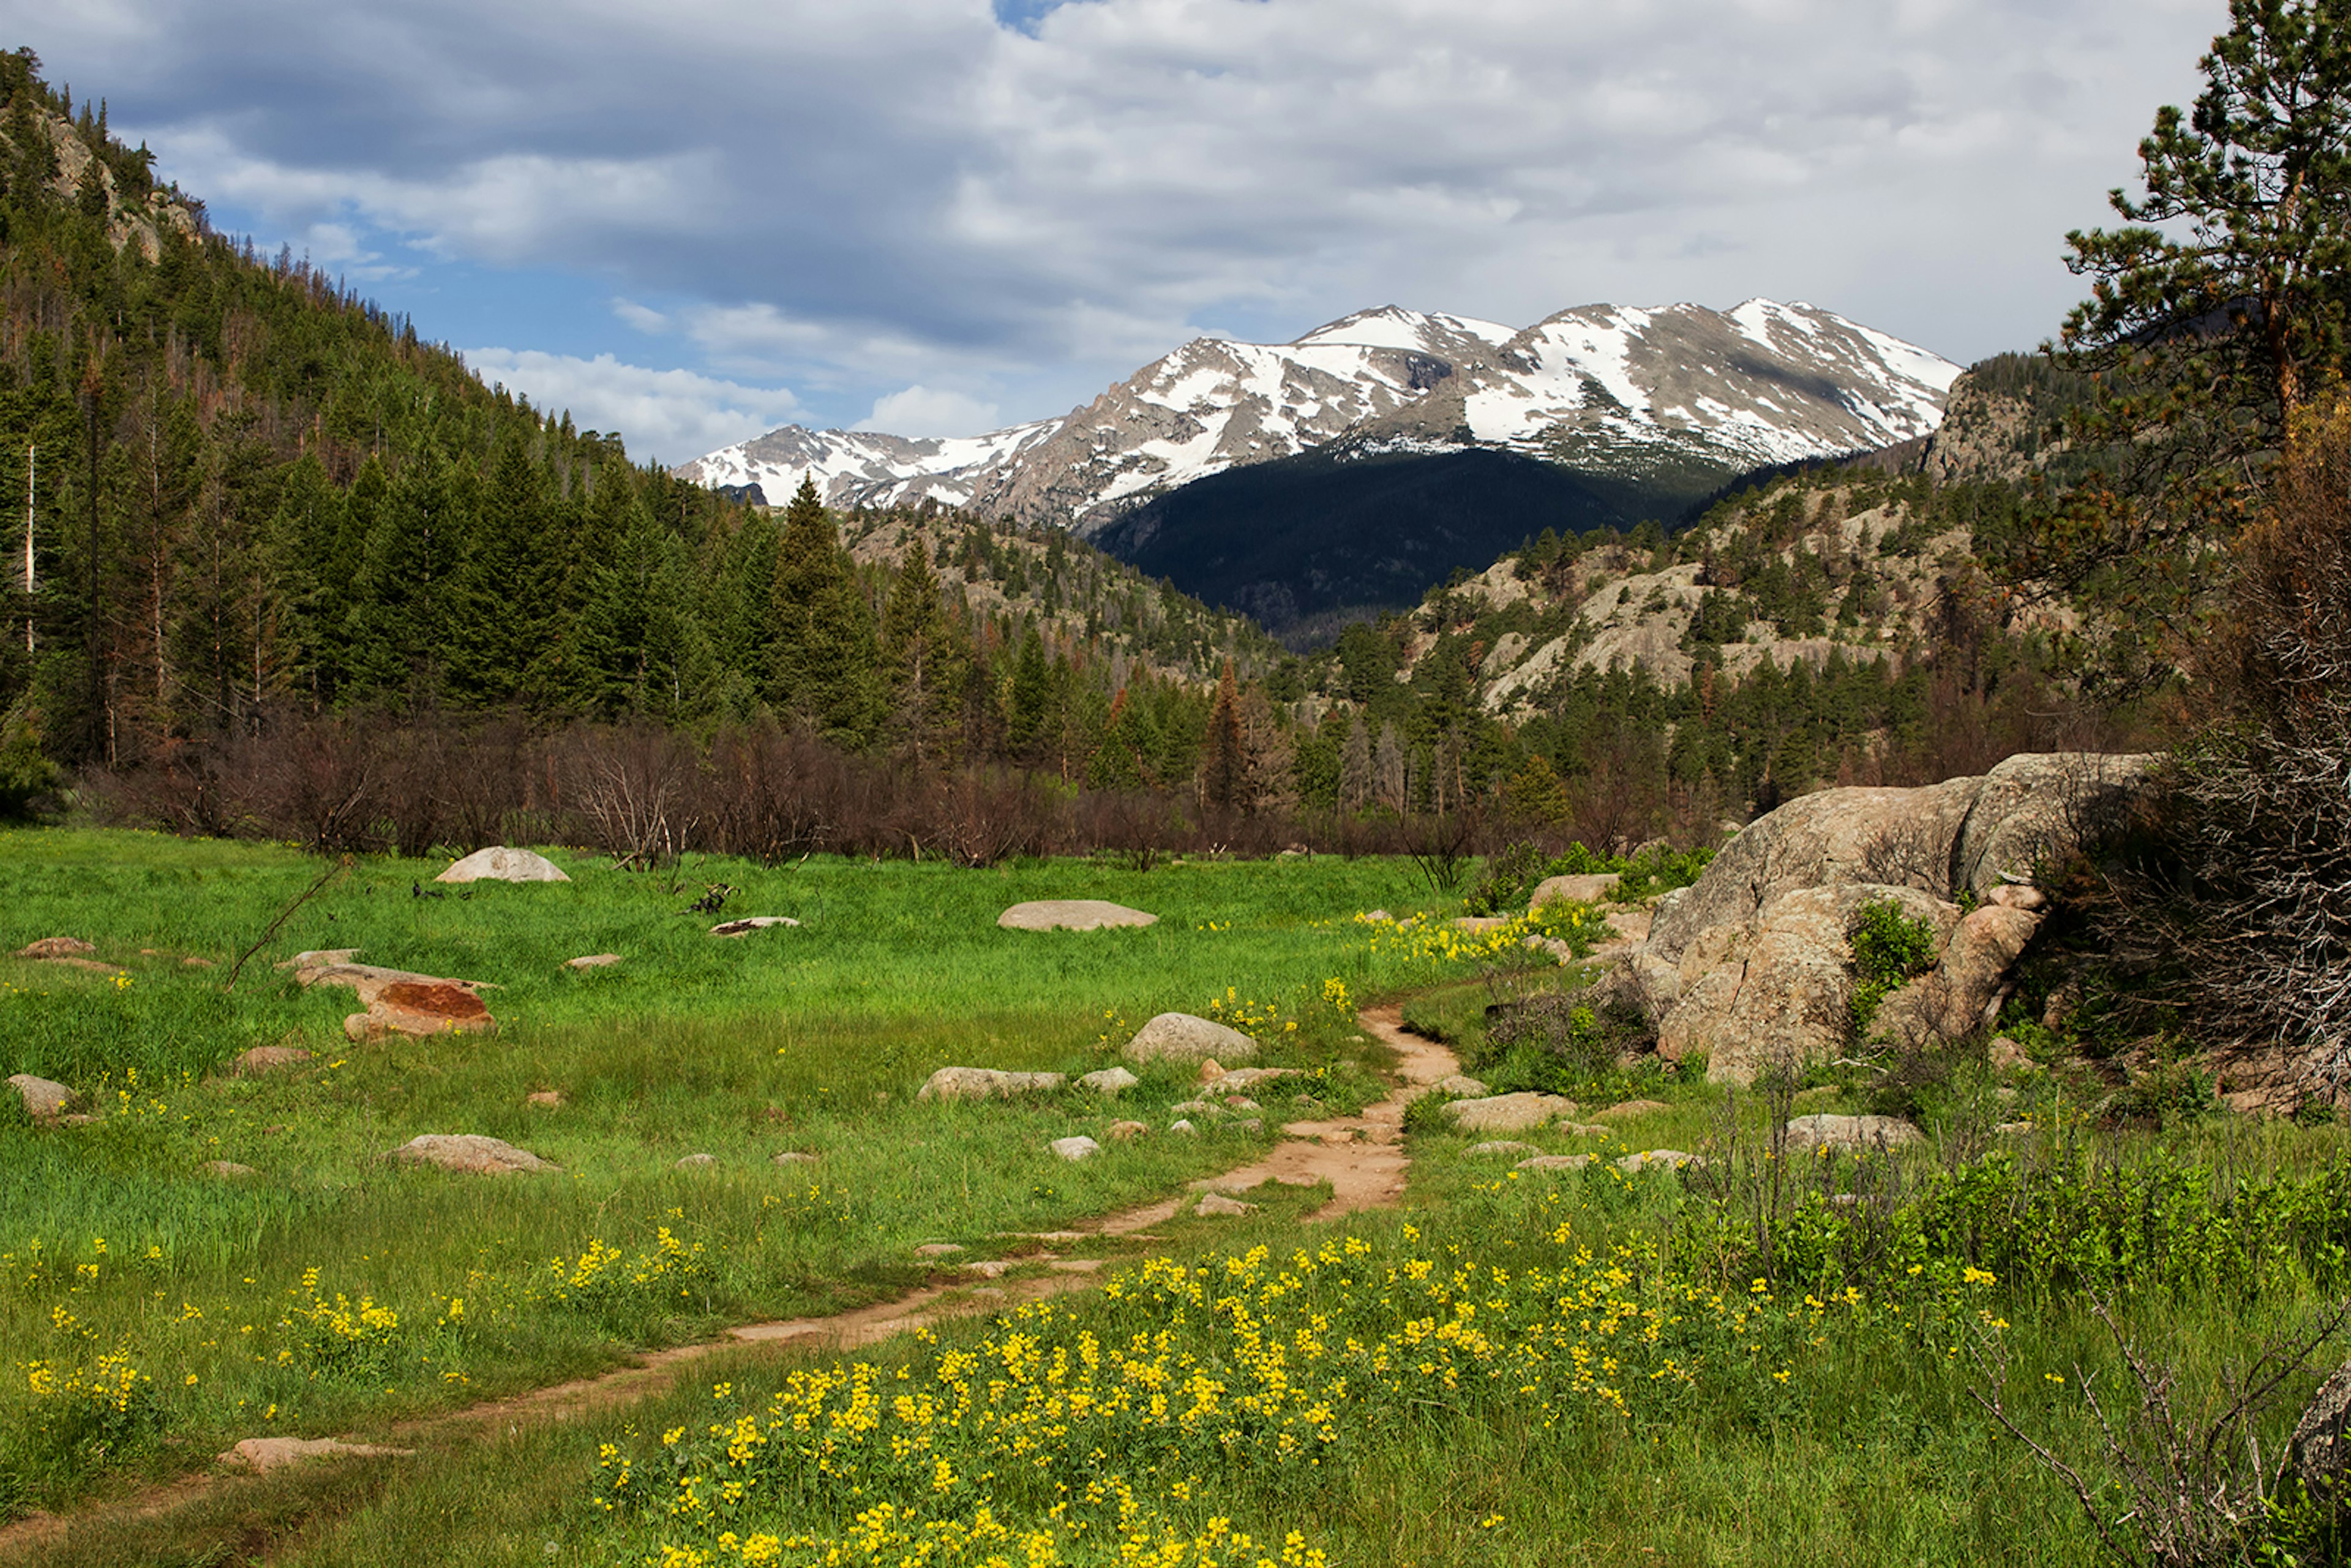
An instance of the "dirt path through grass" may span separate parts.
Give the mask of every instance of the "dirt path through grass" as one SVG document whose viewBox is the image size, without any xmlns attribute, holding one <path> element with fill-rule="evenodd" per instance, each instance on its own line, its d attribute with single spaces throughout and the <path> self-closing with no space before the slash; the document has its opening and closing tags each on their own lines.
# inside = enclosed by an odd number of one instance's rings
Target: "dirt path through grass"
<svg viewBox="0 0 2351 1568">
<path fill-rule="evenodd" d="M 1105 1260 L 1060 1256 L 1050 1249 L 1112 1238 L 1155 1241 L 1149 1229 L 1176 1218 L 1199 1192 L 1244 1193 L 1270 1182 L 1301 1186 L 1330 1183 L 1332 1198 L 1307 1218 L 1318 1220 L 1397 1203 L 1403 1194 L 1408 1159 L 1401 1137 L 1405 1106 L 1459 1067 L 1452 1051 L 1405 1030 L 1396 1006 L 1364 1009 L 1356 1015 L 1363 1029 L 1397 1054 L 1390 1094 L 1353 1116 L 1284 1124 L 1285 1136 L 1262 1160 L 1191 1183 L 1183 1195 L 1021 1239 L 1044 1243 L 1049 1250 L 1014 1261 L 1046 1265 L 1042 1273 L 992 1283 L 982 1277 L 959 1279 L 835 1314 L 738 1325 L 716 1339 L 651 1352 L 628 1367 L 387 1427 L 371 1440 L 398 1447 L 448 1446 L 497 1427 L 569 1419 L 649 1396 L 664 1389 L 685 1367 L 719 1351 L 752 1344 L 789 1343 L 831 1351 L 861 1348 L 946 1319 L 982 1313 L 1092 1286 Z M 0 1561 L 60 1543 L 74 1527 L 103 1518 L 120 1521 L 159 1517 L 202 1500 L 239 1477 L 241 1471 L 223 1469 L 177 1479 L 72 1517 L 36 1513 L 0 1528 Z"/>
</svg>

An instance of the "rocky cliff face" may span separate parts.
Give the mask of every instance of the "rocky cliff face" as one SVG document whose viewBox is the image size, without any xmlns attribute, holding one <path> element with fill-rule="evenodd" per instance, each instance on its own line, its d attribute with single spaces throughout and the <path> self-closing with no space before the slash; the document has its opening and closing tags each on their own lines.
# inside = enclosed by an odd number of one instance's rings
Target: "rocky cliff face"
<svg viewBox="0 0 2351 1568">
<path fill-rule="evenodd" d="M 1500 448 L 1594 474 L 1638 481 L 1669 472 L 1697 485 L 1762 465 L 1876 448 L 1934 430 L 1958 367 L 1914 346 L 1812 307 L 1753 300 L 1725 313 L 1689 304 L 1644 309 L 1596 304 L 1561 312 L 1525 329 L 1390 308 L 1351 315 L 1284 345 L 1196 340 L 1062 418 L 949 442 L 789 427 L 682 465 L 681 476 L 708 485 L 758 484 L 778 499 L 811 476 L 831 505 L 903 506 L 926 498 L 1027 521 L 1058 521 L 1092 535 L 1134 504 L 1207 476 L 1345 442 L 1364 455 Z"/>
<path fill-rule="evenodd" d="M 173 231 L 193 237 L 198 231 L 198 219 L 189 206 L 160 189 L 150 192 L 143 202 L 126 202 L 119 192 L 113 172 L 86 146 L 70 120 L 50 111 L 37 120 L 37 131 L 46 137 L 56 168 L 52 187 L 61 197 L 76 198 L 86 175 L 93 172 L 105 199 L 109 238 L 117 251 L 133 244 L 150 264 L 161 258 L 162 235 Z M 16 151 L 6 131 L 0 129 L 0 145 Z"/>
</svg>

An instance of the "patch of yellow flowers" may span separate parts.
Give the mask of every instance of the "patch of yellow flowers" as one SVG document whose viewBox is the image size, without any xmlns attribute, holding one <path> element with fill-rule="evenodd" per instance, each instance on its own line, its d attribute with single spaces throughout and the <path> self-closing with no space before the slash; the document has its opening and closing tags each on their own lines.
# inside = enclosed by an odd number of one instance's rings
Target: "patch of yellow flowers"
<svg viewBox="0 0 2351 1568">
<path fill-rule="evenodd" d="M 1004 1314 L 967 1347 L 917 1333 L 924 1347 L 904 1366 L 850 1361 L 790 1373 L 765 1401 L 727 1383 L 713 1388 L 707 1420 L 662 1433 L 658 1446 L 605 1446 L 594 1495 L 651 1564 L 1161 1563 L 1192 1568 L 1321 1563 L 1324 1549 L 1299 1535 L 1261 1542 L 1206 1507 L 1238 1487 L 1320 1491 L 1359 1449 L 1431 1423 L 1505 1416 L 1548 1428 L 1673 1418 L 1699 1398 L 1733 1397 L 1768 1410 L 1796 1396 L 1791 1385 L 1841 1332 L 1910 1323 L 1855 1290 L 1783 1301 L 1770 1288 L 1715 1289 L 1677 1275 L 1646 1244 L 1577 1245 L 1562 1208 L 1544 1242 L 1475 1257 L 1462 1244 L 1432 1245 L 1407 1225 L 1397 1241 L 1338 1236 L 1278 1257 L 1263 1245 L 1196 1265 L 1155 1260 L 1110 1281 L 1098 1306 L 1033 1303 Z"/>
</svg>

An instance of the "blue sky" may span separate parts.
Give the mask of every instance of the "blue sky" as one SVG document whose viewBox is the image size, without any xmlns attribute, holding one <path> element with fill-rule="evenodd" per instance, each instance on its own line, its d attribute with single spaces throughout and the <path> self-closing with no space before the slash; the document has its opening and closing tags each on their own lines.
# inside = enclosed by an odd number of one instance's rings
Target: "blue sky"
<svg viewBox="0 0 2351 1568">
<path fill-rule="evenodd" d="M 2066 228 L 2098 223 L 2158 104 L 2192 96 L 2197 56 L 2228 18 L 2220 0 L 740 0 L 517 4 L 513 1 L 0 0 L 9 30 L 78 95 L 104 94 L 115 130 L 148 144 L 223 227 L 310 254 L 507 383 L 671 463 L 788 421 L 945 435 L 1062 413 L 1192 335 L 1288 340 L 1349 311 L 1390 303 L 1525 324 L 1575 304 L 1805 298 L 1963 361 L 2048 337 L 2079 288 L 2059 262 Z"/>
</svg>

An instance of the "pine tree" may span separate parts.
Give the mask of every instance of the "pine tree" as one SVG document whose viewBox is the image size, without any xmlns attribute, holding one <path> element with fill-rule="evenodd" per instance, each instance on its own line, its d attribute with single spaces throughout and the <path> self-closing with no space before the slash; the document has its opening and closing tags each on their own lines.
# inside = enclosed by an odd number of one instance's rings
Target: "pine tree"
<svg viewBox="0 0 2351 1568">
<path fill-rule="evenodd" d="M 1248 763 L 1235 668 L 1230 659 L 1225 660 L 1208 724 L 1201 771 L 1201 798 L 1207 806 L 1220 810 L 1244 804 Z"/>
<path fill-rule="evenodd" d="M 951 729 L 960 682 L 959 662 L 946 616 L 939 584 L 922 538 L 918 535 L 908 546 L 884 606 L 880 641 L 890 687 L 887 739 L 920 767 L 941 759 Z"/>
</svg>

